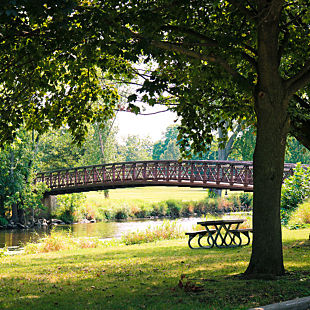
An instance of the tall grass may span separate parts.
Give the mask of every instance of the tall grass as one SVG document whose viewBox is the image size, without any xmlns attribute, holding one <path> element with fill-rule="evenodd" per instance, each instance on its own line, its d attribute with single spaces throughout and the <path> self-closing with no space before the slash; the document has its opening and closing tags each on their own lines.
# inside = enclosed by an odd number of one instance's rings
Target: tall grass
<svg viewBox="0 0 310 310">
<path fill-rule="evenodd" d="M 70 249 L 87 248 L 97 248 L 100 244 L 100 240 L 97 238 L 73 238 L 71 232 L 58 231 L 52 230 L 50 234 L 45 236 L 45 237 L 40 239 L 35 243 L 29 242 L 24 245 L 24 250 L 26 254 L 43 253 L 51 252 Z"/>
<path fill-rule="evenodd" d="M 121 240 L 124 244 L 128 245 L 132 244 L 136 244 L 152 242 L 162 240 L 167 240 L 180 238 L 184 237 L 184 234 L 180 227 L 176 221 L 172 221 L 164 220 L 162 224 L 154 227 L 149 226 L 146 230 L 142 231 L 130 232 L 124 235 Z"/>
</svg>

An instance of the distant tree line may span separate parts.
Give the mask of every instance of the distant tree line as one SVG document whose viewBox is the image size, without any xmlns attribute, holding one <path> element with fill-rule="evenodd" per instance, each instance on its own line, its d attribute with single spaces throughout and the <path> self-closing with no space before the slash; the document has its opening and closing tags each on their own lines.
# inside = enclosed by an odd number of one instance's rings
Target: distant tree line
<svg viewBox="0 0 310 310">
<path fill-rule="evenodd" d="M 150 160 L 177 160 L 181 158 L 178 138 L 179 134 L 177 125 L 170 125 L 163 134 L 161 139 L 155 143 L 149 138 L 144 138 L 134 135 L 129 135 L 122 144 L 116 138 L 117 130 L 110 121 L 103 123 L 95 123 L 88 126 L 88 133 L 84 142 L 79 145 L 75 143 L 68 129 L 64 127 L 57 130 L 51 130 L 41 136 L 34 131 L 19 130 L 14 142 L 0 150 L 0 225 L 5 224 L 7 219 L 11 219 L 13 222 L 25 224 L 39 216 L 43 207 L 42 203 L 43 193 L 47 189 L 43 186 L 34 188 L 33 181 L 34 176 L 37 171 L 47 171 L 70 167 L 82 166 L 125 161 Z M 256 136 L 254 127 L 238 128 L 237 132 L 229 132 L 234 141 L 222 141 L 219 137 L 201 154 L 192 156 L 192 159 L 213 160 L 222 159 L 252 161 Z M 310 152 L 305 148 L 294 138 L 289 137 L 286 155 L 286 162 L 299 163 L 310 164 Z M 221 157 L 224 152 L 226 157 Z"/>
</svg>

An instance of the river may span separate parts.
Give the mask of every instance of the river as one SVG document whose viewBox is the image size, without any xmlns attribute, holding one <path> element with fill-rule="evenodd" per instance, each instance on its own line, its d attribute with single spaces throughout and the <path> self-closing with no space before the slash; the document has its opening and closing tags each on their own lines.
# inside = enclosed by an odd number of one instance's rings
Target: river
<svg viewBox="0 0 310 310">
<path fill-rule="evenodd" d="M 161 224 L 164 220 L 151 220 L 134 220 L 130 221 L 108 222 L 87 223 L 83 224 L 61 225 L 56 226 L 55 230 L 60 230 L 71 231 L 74 237 L 97 237 L 101 239 L 115 238 L 119 238 L 124 234 L 131 231 L 144 230 L 151 226 L 156 226 Z M 15 246 L 19 246 L 30 241 L 35 241 L 49 233 L 49 229 L 44 227 L 42 228 L 37 228 L 22 230 L 17 229 L 11 230 L 0 230 L 0 249 L 7 245 L 8 247 Z M 199 218 L 184 218 L 182 219 L 177 219 L 178 225 L 179 223 L 182 229 L 191 231 L 193 227 L 199 220 Z"/>
</svg>

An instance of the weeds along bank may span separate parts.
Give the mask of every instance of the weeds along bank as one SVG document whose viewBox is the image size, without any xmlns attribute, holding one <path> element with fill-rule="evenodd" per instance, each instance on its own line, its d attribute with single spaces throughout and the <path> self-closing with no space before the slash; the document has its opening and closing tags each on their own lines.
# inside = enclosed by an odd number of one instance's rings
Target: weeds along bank
<svg viewBox="0 0 310 310">
<path fill-rule="evenodd" d="M 56 209 L 53 215 L 58 218 L 67 223 L 79 221 L 83 219 L 108 220 L 124 220 L 132 218 L 168 217 L 173 218 L 195 216 L 201 216 L 207 214 L 218 214 L 229 213 L 239 211 L 250 211 L 252 208 L 252 193 L 237 193 L 229 196 L 221 197 L 208 197 L 198 200 L 184 201 L 176 199 L 171 199 L 153 202 L 139 199 L 109 200 L 111 199 L 98 200 L 94 199 L 88 200 L 84 194 L 75 194 L 59 196 Z"/>
</svg>

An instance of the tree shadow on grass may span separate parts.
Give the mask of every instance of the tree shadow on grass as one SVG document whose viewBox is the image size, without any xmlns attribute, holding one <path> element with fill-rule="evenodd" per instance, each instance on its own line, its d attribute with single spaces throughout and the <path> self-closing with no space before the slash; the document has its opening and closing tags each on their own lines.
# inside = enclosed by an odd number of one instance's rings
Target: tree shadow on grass
<svg viewBox="0 0 310 310">
<path fill-rule="evenodd" d="M 289 263 L 291 275 L 273 281 L 251 280 L 243 280 L 234 276 L 244 271 L 250 256 L 250 247 L 230 249 L 214 249 L 193 251 L 181 243 L 160 243 L 155 245 L 133 246 L 103 249 L 80 250 L 74 253 L 70 252 L 52 253 L 38 256 L 28 255 L 18 258 L 10 258 L 7 262 L 2 264 L 2 277 L 0 281 L 0 301 L 1 309 L 155 309 L 244 309 L 251 307 L 292 298 L 305 296 L 310 294 L 309 276 L 303 272 L 310 269 L 309 263 L 305 263 L 300 254 L 304 254 L 304 250 L 291 248 Z M 180 286 L 180 279 L 184 285 Z"/>
</svg>

